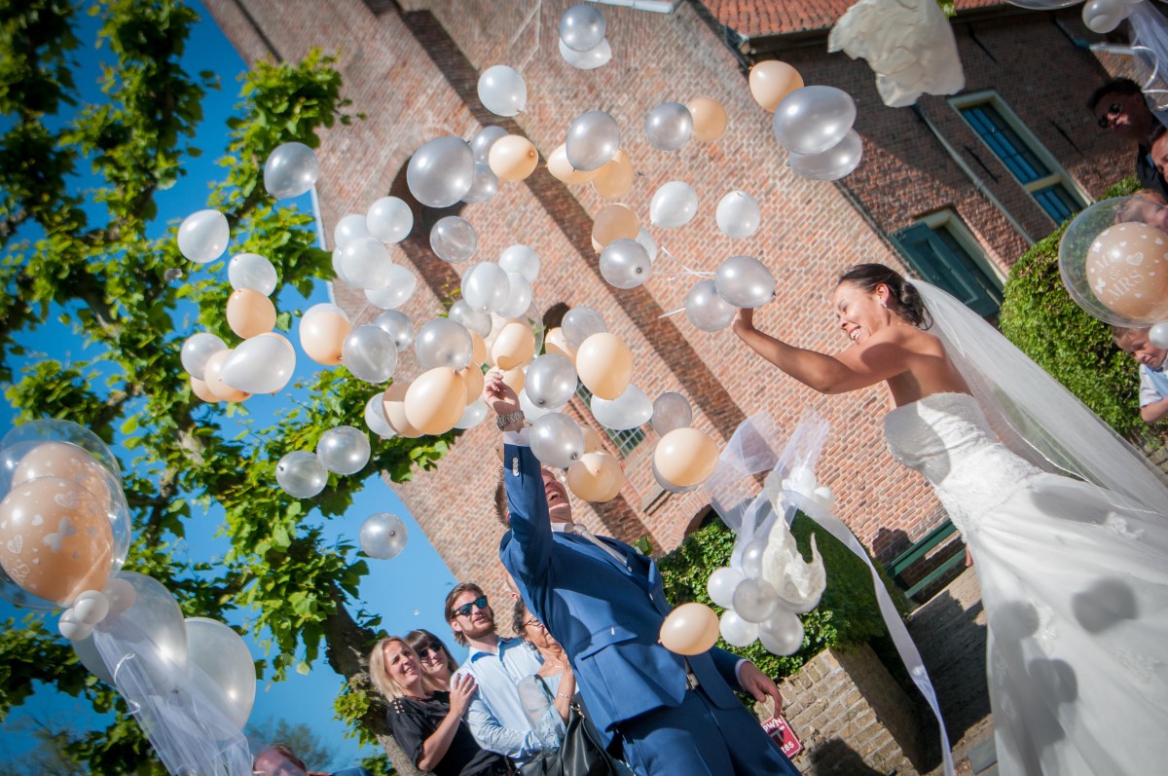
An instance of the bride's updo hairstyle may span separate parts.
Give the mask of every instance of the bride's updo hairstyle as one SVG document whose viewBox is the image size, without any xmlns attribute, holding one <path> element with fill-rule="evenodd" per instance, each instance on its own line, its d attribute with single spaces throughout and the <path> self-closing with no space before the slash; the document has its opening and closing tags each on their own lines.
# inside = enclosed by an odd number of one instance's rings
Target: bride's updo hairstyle
<svg viewBox="0 0 1168 776">
<path fill-rule="evenodd" d="M 932 326 L 933 321 L 917 289 L 906 281 L 899 273 L 881 264 L 867 263 L 853 266 L 840 275 L 839 284 L 848 283 L 857 287 L 867 293 L 874 293 L 879 285 L 884 284 L 890 289 L 890 303 L 894 312 L 914 326 L 926 330 Z"/>
</svg>

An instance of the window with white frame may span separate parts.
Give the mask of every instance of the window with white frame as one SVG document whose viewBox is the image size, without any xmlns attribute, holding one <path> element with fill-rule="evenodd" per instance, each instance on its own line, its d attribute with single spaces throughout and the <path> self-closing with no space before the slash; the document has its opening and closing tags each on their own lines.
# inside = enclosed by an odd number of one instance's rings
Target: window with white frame
<svg viewBox="0 0 1168 776">
<path fill-rule="evenodd" d="M 985 318 L 997 315 L 1002 301 L 1002 277 L 1000 272 L 988 258 L 971 232 L 953 210 L 945 209 L 926 216 L 894 236 L 909 264 L 925 280 L 947 291 Z"/>
<path fill-rule="evenodd" d="M 1063 223 L 1088 204 L 1089 198 L 1075 183 L 1065 170 L 1001 98 L 995 92 L 981 92 L 950 99 L 951 104 L 1023 187 L 1056 224 Z"/>
</svg>

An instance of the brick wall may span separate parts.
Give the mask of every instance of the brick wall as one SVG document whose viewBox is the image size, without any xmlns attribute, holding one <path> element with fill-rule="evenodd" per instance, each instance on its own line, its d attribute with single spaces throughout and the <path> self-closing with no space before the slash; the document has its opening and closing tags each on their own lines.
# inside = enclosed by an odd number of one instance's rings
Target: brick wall
<svg viewBox="0 0 1168 776">
<path fill-rule="evenodd" d="M 690 268 L 711 272 L 727 255 L 750 254 L 765 260 L 779 280 L 777 301 L 759 311 L 759 325 L 802 346 L 831 352 L 843 346 L 827 302 L 838 271 L 860 260 L 904 266 L 884 236 L 938 207 L 954 207 L 995 261 L 1005 267 L 1026 245 L 998 210 L 979 194 L 911 111 L 881 107 L 867 65 L 815 48 L 792 49 L 787 57 L 811 82 L 839 85 L 855 95 L 861 112 L 856 127 L 865 139 L 865 163 L 843 186 L 804 180 L 791 173 L 770 132 L 771 117 L 752 102 L 738 60 L 690 2 L 669 16 L 603 6 L 615 59 L 599 71 L 574 71 L 556 51 L 556 24 L 572 0 L 454 0 L 393 3 L 355 0 L 290 4 L 276 0 L 205 0 L 210 10 L 248 62 L 263 56 L 299 59 L 313 44 L 338 53 L 347 95 L 368 119 L 331 130 L 323 137 L 320 194 L 326 228 L 401 185 L 402 169 L 417 146 L 442 134 L 469 136 L 491 122 L 529 137 L 544 158 L 563 141 L 569 121 L 584 110 L 607 109 L 618 121 L 639 177 L 626 201 L 647 220 L 649 199 L 668 180 L 684 179 L 697 189 L 702 205 L 694 222 L 679 230 L 651 229 L 659 245 Z M 657 272 L 640 290 L 616 291 L 602 282 L 590 243 L 591 216 L 605 203 L 588 187 L 566 187 L 541 170 L 525 183 L 505 184 L 491 201 L 462 209 L 480 235 L 479 260 L 493 260 L 510 244 L 521 241 L 537 250 L 544 264 L 534 292 L 542 310 L 558 302 L 593 306 L 631 347 L 636 361 L 634 383 L 651 395 L 678 390 L 694 403 L 696 425 L 724 442 L 743 418 L 766 411 L 790 430 L 808 406 L 829 418 L 833 431 L 820 465 L 820 479 L 836 491 L 840 516 L 886 561 L 944 517 L 923 480 L 895 464 L 884 450 L 880 423 L 889 401 L 881 386 L 834 398 L 817 395 L 763 363 L 727 332 L 710 335 L 693 329 L 683 317 L 659 317 L 679 307 L 694 279 L 662 255 Z M 1090 56 L 1075 48 L 1044 13 L 956 27 L 971 90 L 994 87 L 1084 188 L 1096 196 L 1125 169 L 1129 155 L 1096 129 L 1081 102 L 1105 73 Z M 465 434 L 437 470 L 395 487 L 455 575 L 500 590 L 496 547 L 503 528 L 490 515 L 498 433 L 488 424 Z M 655 435 L 625 459 L 628 482 L 618 500 L 598 508 L 577 502 L 576 516 L 598 530 L 632 540 L 646 535 L 663 550 L 674 547 L 704 503 L 698 493 L 661 499 L 648 462 Z M 706 95 L 721 101 L 731 117 L 730 131 L 715 145 L 692 143 L 676 153 L 657 152 L 644 141 L 643 118 L 660 101 L 684 101 Z M 925 98 L 922 109 L 955 146 L 976 152 L 998 179 L 986 184 L 1035 237 L 1053 226 L 942 98 Z M 415 269 L 425 283 L 405 310 L 419 324 L 440 311 L 442 298 L 464 268 L 445 265 L 430 254 L 426 234 L 420 232 L 395 249 L 395 260 Z M 473 94 L 478 72 L 500 62 L 519 68 L 528 85 L 529 110 L 512 121 L 488 115 Z M 712 219 L 717 200 L 735 188 L 752 193 L 763 205 L 764 227 L 750 240 L 731 240 L 718 233 Z M 361 295 L 340 288 L 337 296 L 362 322 L 374 316 Z"/>
</svg>

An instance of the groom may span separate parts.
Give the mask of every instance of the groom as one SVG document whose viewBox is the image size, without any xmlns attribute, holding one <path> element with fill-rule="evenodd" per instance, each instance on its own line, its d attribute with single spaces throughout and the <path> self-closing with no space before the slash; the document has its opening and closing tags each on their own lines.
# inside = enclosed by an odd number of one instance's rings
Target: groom
<svg viewBox="0 0 1168 776">
<path fill-rule="evenodd" d="M 798 774 L 796 770 L 738 700 L 731 687 L 748 692 L 761 702 L 767 695 L 775 699 L 776 713 L 783 703 L 776 684 L 752 663 L 717 648 L 686 659 L 663 648 L 658 641 L 660 626 L 670 610 L 655 563 L 631 547 L 610 538 L 598 538 L 571 522 L 571 509 L 564 486 L 549 472 L 544 472 L 521 435 L 524 424 L 516 394 L 493 372 L 485 385 L 485 397 L 494 410 L 505 438 L 503 480 L 510 526 L 501 543 L 501 559 L 531 611 L 566 650 L 596 728 L 622 742 L 625 760 L 642 776 L 724 776 L 728 774 Z"/>
</svg>

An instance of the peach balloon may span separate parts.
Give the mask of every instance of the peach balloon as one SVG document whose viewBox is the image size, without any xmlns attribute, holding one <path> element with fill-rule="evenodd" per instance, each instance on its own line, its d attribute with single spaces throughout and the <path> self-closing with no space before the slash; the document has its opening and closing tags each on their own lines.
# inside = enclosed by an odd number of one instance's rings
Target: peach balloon
<svg viewBox="0 0 1168 776">
<path fill-rule="evenodd" d="M 83 448 L 67 442 L 47 441 L 36 445 L 21 457 L 13 472 L 10 487 L 14 489 L 29 481 L 44 477 L 59 477 L 77 484 L 97 497 L 103 509 L 108 508 L 110 500 L 110 474 Z"/>
<path fill-rule="evenodd" d="M 545 336 L 544 344 L 545 352 L 560 355 L 566 358 L 574 364 L 576 356 L 576 349 L 571 347 L 563 333 L 562 328 L 556 327 L 549 330 Z"/>
<path fill-rule="evenodd" d="M 15 583 L 30 594 L 66 606 L 79 594 L 88 590 L 102 590 L 108 578 L 112 561 L 113 537 L 108 515 L 98 496 L 68 479 L 50 476 L 37 478 L 12 489 L 0 504 L 0 566 Z"/>
<path fill-rule="evenodd" d="M 399 436 L 406 438 L 416 438 L 422 436 L 423 432 L 413 426 L 406 417 L 404 403 L 410 384 L 405 382 L 394 381 L 386 390 L 383 396 L 383 411 L 389 424 Z"/>
<path fill-rule="evenodd" d="M 628 206 L 624 204 L 610 204 L 601 209 L 597 214 L 594 221 L 592 235 L 595 242 L 603 247 L 620 238 L 634 239 L 638 236 L 640 228 L 639 219 L 634 211 Z"/>
<path fill-rule="evenodd" d="M 767 60 L 753 65 L 749 77 L 749 88 L 756 102 L 764 109 L 773 113 L 788 94 L 804 86 L 803 79 L 796 69 L 789 64 L 776 60 Z"/>
<path fill-rule="evenodd" d="M 538 163 L 538 153 L 531 141 L 524 137 L 516 135 L 508 135 L 497 140 L 490 148 L 488 159 L 489 167 L 501 181 L 513 182 L 523 180 L 533 173 Z"/>
<path fill-rule="evenodd" d="M 530 363 L 534 357 L 535 340 L 531 327 L 524 323 L 512 321 L 507 323 L 500 329 L 499 333 L 491 347 L 491 355 L 494 362 L 498 367 L 504 370 L 510 370 Z"/>
<path fill-rule="evenodd" d="M 468 405 L 477 401 L 482 397 L 485 381 L 485 377 L 480 367 L 476 364 L 472 364 L 457 373 L 465 383 L 466 397 L 466 404 Z"/>
<path fill-rule="evenodd" d="M 584 436 L 584 446 L 585 454 L 592 453 L 607 453 L 607 450 L 599 433 L 589 425 L 583 424 L 580 426 Z"/>
<path fill-rule="evenodd" d="M 611 160 L 599 168 L 592 182 L 596 192 L 605 199 L 616 200 L 623 198 L 631 191 L 635 180 L 636 172 L 628 155 L 622 150 L 618 150 Z"/>
<path fill-rule="evenodd" d="M 594 452 L 585 454 L 570 466 L 567 472 L 567 484 L 572 493 L 586 501 L 599 503 L 608 501 L 616 497 L 624 481 L 624 475 L 616 458 L 606 452 Z"/>
<path fill-rule="evenodd" d="M 719 618 L 711 608 L 704 604 L 693 602 L 676 607 L 665 619 L 660 629 L 660 642 L 667 649 L 677 654 L 689 656 L 702 654 L 712 648 L 716 642 L 719 634 Z"/>
<path fill-rule="evenodd" d="M 192 376 L 190 379 L 191 388 L 196 397 L 205 402 L 214 403 L 221 401 L 221 399 L 213 393 L 207 383 Z"/>
<path fill-rule="evenodd" d="M 1088 251 L 1085 266 L 1088 280 L 1093 293 L 1102 304 L 1120 316 L 1151 325 L 1168 317 L 1168 235 L 1153 226 L 1136 222 L 1129 222 L 1108 227 L 1097 236 Z"/>
<path fill-rule="evenodd" d="M 459 374 L 448 367 L 439 367 L 427 371 L 417 377 L 407 390 L 404 402 L 406 419 L 413 427 L 425 434 L 436 435 L 444 433 L 452 429 L 462 416 L 467 404 L 467 391 L 466 384 Z"/>
<path fill-rule="evenodd" d="M 223 366 L 232 353 L 234 349 L 227 349 L 214 353 L 207 361 L 204 368 L 204 381 L 212 394 L 216 396 L 221 400 L 233 402 L 241 402 L 249 398 L 251 394 L 235 388 L 226 383 L 222 377 L 222 370 Z"/>
<path fill-rule="evenodd" d="M 339 365 L 342 360 L 342 346 L 345 339 L 351 331 L 351 325 L 345 318 L 333 312 L 327 311 L 319 311 L 300 321 L 300 343 L 305 352 L 313 361 L 328 366 Z"/>
<path fill-rule="evenodd" d="M 702 483 L 714 472 L 718 461 L 718 446 L 709 435 L 697 429 L 687 427 L 675 429 L 666 434 L 660 439 L 654 452 L 654 462 L 661 477 L 673 485 L 680 487 L 688 487 Z"/>
<path fill-rule="evenodd" d="M 502 376 L 503 382 L 507 385 L 518 395 L 524 390 L 525 384 L 525 372 L 520 368 L 511 369 L 503 371 Z"/>
<path fill-rule="evenodd" d="M 575 364 L 580 379 L 593 395 L 609 400 L 615 399 L 623 393 L 628 386 L 631 379 L 633 365 L 631 353 L 627 345 L 615 335 L 608 332 L 601 332 L 590 336 L 583 342 L 578 350 Z"/>
<path fill-rule="evenodd" d="M 485 364 L 489 362 L 493 364 L 490 360 L 490 352 L 482 336 L 475 332 L 469 332 L 472 340 L 472 356 L 471 363 L 477 365 Z"/>
<path fill-rule="evenodd" d="M 547 162 L 548 170 L 554 177 L 563 182 L 571 184 L 584 184 L 594 179 L 598 174 L 600 170 L 584 171 L 574 169 L 566 157 L 566 145 L 561 145 L 551 153 Z"/>
<path fill-rule="evenodd" d="M 241 289 L 236 291 L 229 297 L 226 308 L 226 318 L 229 326 L 236 335 L 245 340 L 266 332 L 271 332 L 275 325 L 277 316 L 275 306 L 269 298 L 254 290 L 248 289 Z"/>
<path fill-rule="evenodd" d="M 706 97 L 700 97 L 689 102 L 687 106 L 693 118 L 693 138 L 702 142 L 713 142 L 719 139 L 728 127 L 729 119 L 723 106 L 716 100 Z"/>
</svg>

